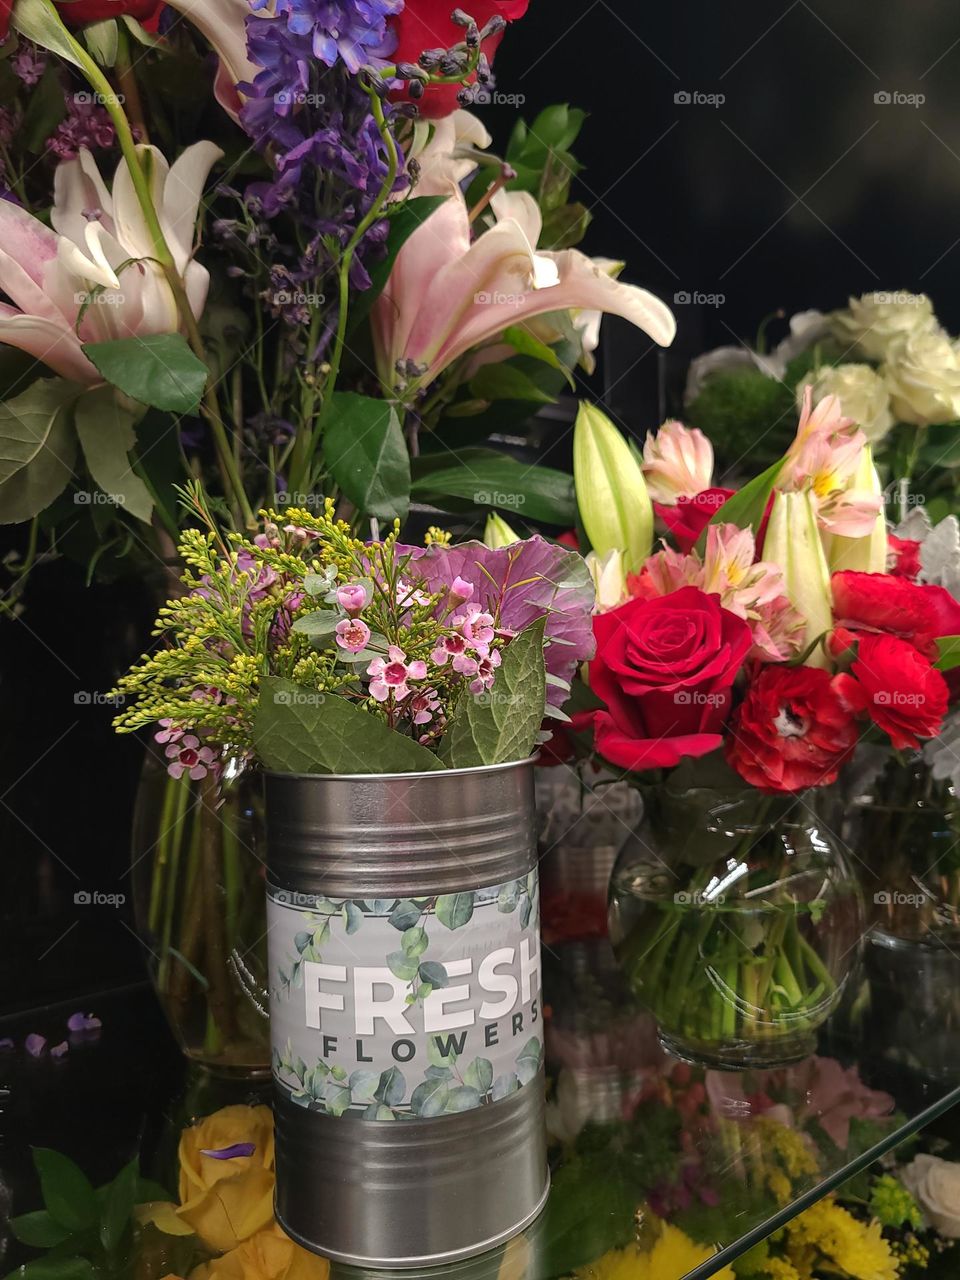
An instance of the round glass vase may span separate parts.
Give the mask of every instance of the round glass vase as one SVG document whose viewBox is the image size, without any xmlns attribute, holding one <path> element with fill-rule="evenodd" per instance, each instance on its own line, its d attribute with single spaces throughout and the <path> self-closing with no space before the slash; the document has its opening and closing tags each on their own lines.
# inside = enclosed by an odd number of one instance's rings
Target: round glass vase
<svg viewBox="0 0 960 1280">
<path fill-rule="evenodd" d="M 132 874 L 135 915 L 150 975 L 171 1028 L 188 1058 L 210 1070 L 254 1076 L 270 1072 L 264 863 L 261 859 L 263 810 L 262 779 L 256 768 L 228 760 L 219 777 L 173 779 L 163 761 L 148 751 L 137 796 L 132 841 Z"/>
<path fill-rule="evenodd" d="M 644 820 L 623 844 L 612 875 L 609 918 L 611 939 L 632 991 L 656 1018 L 661 1045 L 676 1056 L 700 1064 L 730 1069 L 777 1066 L 796 1061 L 814 1052 L 817 1031 L 838 1004 L 856 955 L 863 917 L 859 886 L 845 864 L 839 842 L 817 815 L 811 795 L 770 796 L 742 786 L 690 786 L 674 791 L 668 785 L 644 788 Z"/>
</svg>

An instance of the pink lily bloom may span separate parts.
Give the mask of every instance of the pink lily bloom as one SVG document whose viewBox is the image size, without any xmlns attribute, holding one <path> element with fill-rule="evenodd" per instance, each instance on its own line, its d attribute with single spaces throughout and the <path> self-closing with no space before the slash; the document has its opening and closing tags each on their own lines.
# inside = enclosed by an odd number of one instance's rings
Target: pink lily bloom
<svg viewBox="0 0 960 1280">
<path fill-rule="evenodd" d="M 153 261 L 154 251 L 125 161 L 118 165 L 111 190 L 107 189 L 91 154 L 83 149 L 76 158 L 57 165 L 50 227 L 13 202 L 0 200 L 0 289 L 14 304 L 0 303 L 0 341 L 29 353 L 69 380 L 88 386 L 103 382 L 100 374 L 83 353 L 82 343 L 179 331 L 180 321 L 174 295 L 159 266 Z M 197 210 L 208 173 L 222 152 L 208 141 L 188 147 L 171 167 L 155 147 L 139 147 L 140 154 L 150 154 L 152 193 L 163 230 L 195 316 L 199 317 L 205 304 L 209 279 L 207 270 L 192 258 Z"/>
<path fill-rule="evenodd" d="M 418 367 L 417 384 L 426 386 L 469 350 L 498 341 L 505 330 L 547 313 L 567 310 L 598 311 L 620 315 L 634 323 L 663 347 L 671 344 L 676 322 L 666 305 L 647 291 L 617 281 L 579 251 L 537 252 L 543 220 L 537 203 L 528 193 L 499 191 L 490 202 L 497 221 L 473 239 L 470 212 L 458 182 L 440 175 L 430 184 L 447 199 L 407 240 L 395 261 L 388 283 L 373 308 L 372 323 L 378 370 L 384 385 L 392 388 L 404 382 L 397 369 L 399 361 Z"/>
</svg>

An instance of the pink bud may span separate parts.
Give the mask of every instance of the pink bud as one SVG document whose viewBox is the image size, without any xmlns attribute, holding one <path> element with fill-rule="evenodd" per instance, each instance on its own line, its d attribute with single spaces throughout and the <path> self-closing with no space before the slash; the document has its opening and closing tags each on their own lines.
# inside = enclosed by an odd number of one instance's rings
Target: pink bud
<svg viewBox="0 0 960 1280">
<path fill-rule="evenodd" d="M 362 585 L 354 584 L 346 584 L 339 587 L 337 591 L 337 600 L 340 606 L 349 614 L 353 615 L 358 613 L 368 604 L 368 597 L 366 589 Z"/>
<path fill-rule="evenodd" d="M 450 588 L 449 593 L 450 599 L 452 604 L 457 605 L 467 602 L 472 598 L 475 589 L 474 584 L 457 575 Z"/>
</svg>

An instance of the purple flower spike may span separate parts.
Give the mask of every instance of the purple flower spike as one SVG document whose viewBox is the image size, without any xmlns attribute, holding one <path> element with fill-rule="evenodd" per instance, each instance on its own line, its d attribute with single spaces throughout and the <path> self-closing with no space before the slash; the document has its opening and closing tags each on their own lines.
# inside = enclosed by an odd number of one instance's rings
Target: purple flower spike
<svg viewBox="0 0 960 1280">
<path fill-rule="evenodd" d="M 33 1057 L 38 1058 L 43 1052 L 47 1043 L 45 1037 L 37 1033 L 31 1033 L 25 1039 L 24 1046 L 28 1054 Z"/>
<path fill-rule="evenodd" d="M 102 1025 L 101 1020 L 92 1014 L 87 1014 L 79 1011 L 71 1014 L 67 1021 L 68 1030 L 72 1033 L 79 1033 L 91 1031 L 99 1031 Z"/>
<path fill-rule="evenodd" d="M 61 1059 L 66 1055 L 69 1049 L 69 1044 L 65 1041 L 64 1041 L 50 1049 L 50 1056 L 54 1059 Z"/>
<path fill-rule="evenodd" d="M 255 1144 L 250 1142 L 242 1142 L 220 1149 L 201 1149 L 201 1154 L 208 1157 L 219 1160 L 227 1160 L 240 1157 L 247 1157 L 253 1155 L 256 1149 Z"/>
</svg>

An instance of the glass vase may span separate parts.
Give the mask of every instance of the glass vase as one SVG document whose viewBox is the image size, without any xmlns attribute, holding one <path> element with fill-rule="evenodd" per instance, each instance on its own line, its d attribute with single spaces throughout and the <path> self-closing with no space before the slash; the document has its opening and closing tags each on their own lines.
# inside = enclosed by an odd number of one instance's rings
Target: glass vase
<svg viewBox="0 0 960 1280">
<path fill-rule="evenodd" d="M 132 876 L 136 919 L 152 981 L 173 1032 L 190 1060 L 215 1071 L 256 1075 L 270 1072 L 266 942 L 265 876 L 262 858 L 262 780 L 257 770 L 229 760 L 217 778 L 211 774 L 197 780 L 171 778 L 162 760 L 148 752 L 139 787 L 134 820 Z"/>
<path fill-rule="evenodd" d="M 724 786 L 651 787 L 644 790 L 644 820 L 622 846 L 611 880 L 610 937 L 635 996 L 655 1015 L 662 1046 L 684 1060 L 725 1068 L 769 1067 L 796 1061 L 814 1051 L 817 1031 L 837 1005 L 855 959 L 863 918 L 859 887 L 847 866 L 838 840 L 818 816 L 811 795 L 772 796 L 735 784 Z"/>
</svg>

